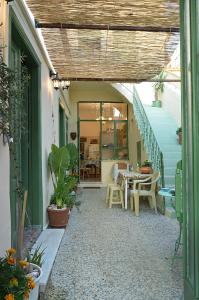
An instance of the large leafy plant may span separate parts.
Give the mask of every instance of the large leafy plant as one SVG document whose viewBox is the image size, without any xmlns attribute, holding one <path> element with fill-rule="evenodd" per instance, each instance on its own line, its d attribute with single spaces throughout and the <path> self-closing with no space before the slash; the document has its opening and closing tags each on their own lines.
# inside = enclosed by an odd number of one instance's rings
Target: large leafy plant
<svg viewBox="0 0 199 300">
<path fill-rule="evenodd" d="M 69 152 L 66 145 L 60 148 L 53 144 L 51 147 L 51 153 L 49 154 L 48 163 L 50 169 L 51 175 L 52 180 L 54 188 L 54 193 L 51 198 L 51 204 L 56 204 L 57 208 L 62 208 L 65 206 L 70 207 L 74 205 L 75 204 L 75 200 L 70 194 L 73 189 L 77 183 L 77 178 L 76 178 L 72 176 L 67 176 L 66 173 L 70 165 L 70 157 Z"/>
<path fill-rule="evenodd" d="M 69 153 L 70 158 L 69 169 L 70 170 L 71 170 L 73 174 L 77 168 L 78 160 L 78 153 L 76 145 L 72 143 L 68 143 L 70 144 L 66 144 L 68 145 L 66 146 Z"/>
<path fill-rule="evenodd" d="M 161 71 L 158 75 L 153 78 L 158 81 L 153 84 L 155 91 L 155 96 L 156 100 L 158 100 L 158 96 L 159 92 L 162 93 L 164 92 L 164 80 L 166 77 L 166 73 L 163 71 Z"/>
<path fill-rule="evenodd" d="M 69 153 L 66 146 L 64 146 L 60 148 L 58 147 L 54 144 L 52 144 L 51 149 L 48 160 L 48 164 L 50 169 L 52 180 L 54 187 L 54 188 L 63 181 L 66 173 L 67 168 L 68 169 L 70 162 L 70 158 Z"/>
</svg>

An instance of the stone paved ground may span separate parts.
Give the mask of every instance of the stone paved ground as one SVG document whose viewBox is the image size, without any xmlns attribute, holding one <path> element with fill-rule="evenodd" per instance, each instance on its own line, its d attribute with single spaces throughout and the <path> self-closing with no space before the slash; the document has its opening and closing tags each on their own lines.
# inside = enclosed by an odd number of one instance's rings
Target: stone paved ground
<svg viewBox="0 0 199 300">
<path fill-rule="evenodd" d="M 79 197 L 82 203 L 79 212 L 74 208 L 57 256 L 48 285 L 45 300 L 141 300 L 179 300 L 182 296 L 182 260 L 176 259 L 172 269 L 171 264 L 171 258 L 173 253 L 174 245 L 178 232 L 178 226 L 177 222 L 161 215 L 157 215 L 145 205 L 141 207 L 141 212 L 140 217 L 135 217 L 130 210 L 125 211 L 117 207 L 111 209 L 107 208 L 104 201 L 105 195 L 105 189 L 84 189 Z"/>
</svg>

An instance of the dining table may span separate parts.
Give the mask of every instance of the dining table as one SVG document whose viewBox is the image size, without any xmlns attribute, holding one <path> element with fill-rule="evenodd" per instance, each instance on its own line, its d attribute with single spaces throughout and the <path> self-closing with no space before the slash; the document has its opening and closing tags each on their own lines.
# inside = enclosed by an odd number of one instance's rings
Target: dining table
<svg viewBox="0 0 199 300">
<path fill-rule="evenodd" d="M 145 179 L 150 176 L 152 175 L 150 174 L 144 174 L 134 171 L 120 170 L 119 175 L 122 179 L 124 182 L 124 207 L 127 211 L 128 205 L 127 206 L 128 190 L 128 184 L 131 180 L 133 185 L 133 180 L 138 180 Z"/>
</svg>

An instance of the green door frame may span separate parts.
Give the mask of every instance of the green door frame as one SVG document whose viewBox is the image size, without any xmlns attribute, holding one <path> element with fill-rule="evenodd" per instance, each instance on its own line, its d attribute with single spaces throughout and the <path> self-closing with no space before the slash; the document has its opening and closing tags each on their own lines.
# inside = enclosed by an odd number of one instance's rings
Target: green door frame
<svg viewBox="0 0 199 300">
<path fill-rule="evenodd" d="M 32 225 L 37 225 L 41 227 L 43 224 L 43 208 L 42 185 L 42 169 L 41 134 L 41 109 L 40 105 L 41 75 L 41 70 L 40 61 L 36 53 L 24 31 L 12 8 L 13 7 L 9 7 L 9 64 L 11 67 L 11 52 L 13 41 L 28 57 L 28 64 L 30 64 L 31 75 L 30 86 L 30 124 L 31 132 L 30 136 L 31 138 L 29 147 L 30 158 L 29 163 L 30 161 L 29 170 L 30 182 L 28 194 L 28 209 L 31 213 L 30 217 Z M 11 235 L 12 245 L 16 246 L 15 245 L 16 241 L 16 204 L 14 195 L 15 193 L 15 186 L 12 175 L 12 172 L 10 172 L 10 186 L 11 220 Z M 12 165 L 11 168 L 12 171 Z"/>
<path fill-rule="evenodd" d="M 199 138 L 198 134 L 199 130 L 199 103 L 198 99 L 199 91 L 199 60 L 198 56 L 199 50 L 199 4 L 197 0 L 180 0 L 181 26 L 181 41 L 182 83 L 182 121 L 183 143 L 183 158 L 182 162 L 183 176 L 183 220 L 184 270 L 184 300 L 194 300 L 199 299 L 199 186 L 198 182 L 199 172 Z"/>
<path fill-rule="evenodd" d="M 66 144 L 68 144 L 68 119 L 66 115 L 65 117 L 65 134 Z"/>
</svg>

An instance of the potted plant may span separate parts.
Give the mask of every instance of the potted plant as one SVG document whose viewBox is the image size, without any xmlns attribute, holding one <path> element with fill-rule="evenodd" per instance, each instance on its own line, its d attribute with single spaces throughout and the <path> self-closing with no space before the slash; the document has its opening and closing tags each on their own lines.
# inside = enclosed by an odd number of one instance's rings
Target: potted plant
<svg viewBox="0 0 199 300">
<path fill-rule="evenodd" d="M 29 298 L 29 300 L 37 300 L 39 297 L 39 287 L 40 279 L 42 275 L 42 266 L 44 261 L 45 249 L 47 248 L 42 248 L 42 246 L 41 244 L 35 248 L 31 249 L 28 249 L 25 256 L 27 261 L 30 265 L 34 267 L 34 273 L 35 271 L 35 270 L 39 270 L 41 276 L 35 279 L 35 286 L 34 290 L 31 291 Z"/>
<path fill-rule="evenodd" d="M 152 164 L 152 162 L 148 160 L 145 160 L 140 169 L 140 172 L 143 174 L 148 174 L 153 173 Z"/>
<path fill-rule="evenodd" d="M 51 148 L 51 153 L 49 154 L 48 163 L 54 188 L 54 192 L 51 198 L 51 203 L 47 209 L 49 221 L 49 225 L 53 227 L 64 227 L 67 225 L 69 216 L 70 209 L 73 205 L 77 205 L 74 197 L 72 197 L 71 193 L 73 189 L 77 183 L 77 179 L 75 177 L 66 175 L 66 170 L 68 170 L 70 164 L 70 160 L 69 153 L 66 146 L 59 148 L 53 144 Z"/>
<path fill-rule="evenodd" d="M 42 275 L 41 268 L 35 264 L 29 263 L 25 260 L 18 260 L 15 258 L 16 250 L 11 248 L 6 251 L 6 256 L 0 259 L 0 299 L 9 300 L 22 300 L 26 299 L 33 300 L 37 300 L 39 294 L 35 295 L 34 290 L 38 288 L 38 283 Z"/>
<path fill-rule="evenodd" d="M 152 106 L 155 107 L 161 107 L 161 100 L 159 98 L 161 94 L 162 92 L 163 94 L 164 88 L 164 84 L 163 80 L 165 79 L 166 75 L 164 71 L 161 71 L 163 72 L 159 72 L 161 73 L 154 78 L 159 81 L 155 82 L 153 86 L 154 86 L 155 92 L 155 99 L 152 103 Z"/>
<path fill-rule="evenodd" d="M 182 127 L 180 127 L 176 130 L 176 134 L 178 135 L 178 143 L 181 144 L 182 144 Z"/>
</svg>

